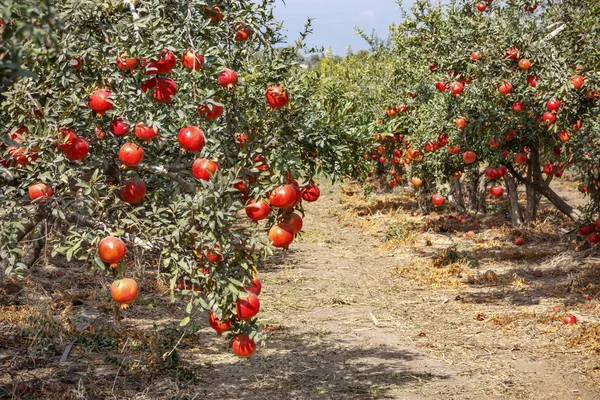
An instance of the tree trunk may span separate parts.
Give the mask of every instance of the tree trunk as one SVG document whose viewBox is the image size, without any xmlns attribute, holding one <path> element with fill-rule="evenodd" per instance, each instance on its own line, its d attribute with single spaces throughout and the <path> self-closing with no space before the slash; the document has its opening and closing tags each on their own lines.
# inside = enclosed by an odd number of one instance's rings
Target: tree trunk
<svg viewBox="0 0 600 400">
<path fill-rule="evenodd" d="M 466 210 L 464 199 L 464 196 L 462 190 L 462 185 L 459 179 L 451 179 L 449 186 L 450 186 L 450 199 L 455 205 L 459 212 L 464 213 Z"/>
<path fill-rule="evenodd" d="M 518 193 L 517 186 L 515 180 L 512 175 L 506 174 L 504 178 L 507 189 L 507 194 L 509 202 L 509 210 L 511 221 L 513 227 L 521 227 L 524 222 L 522 213 L 519 205 L 518 198 Z"/>
</svg>

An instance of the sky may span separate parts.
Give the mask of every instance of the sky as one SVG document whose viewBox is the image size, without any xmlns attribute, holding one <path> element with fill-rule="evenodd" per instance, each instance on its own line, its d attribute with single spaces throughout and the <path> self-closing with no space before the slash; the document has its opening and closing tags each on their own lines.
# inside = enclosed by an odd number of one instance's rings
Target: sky
<svg viewBox="0 0 600 400">
<path fill-rule="evenodd" d="M 313 33 L 307 40 L 309 47 L 316 46 L 331 47 L 335 55 L 342 55 L 346 54 L 346 48 L 350 45 L 353 50 L 365 49 L 369 47 L 362 38 L 355 34 L 355 27 L 361 27 L 369 34 L 374 28 L 381 38 L 386 38 L 390 23 L 399 21 L 401 17 L 400 8 L 395 0 L 277 0 L 274 13 L 278 20 L 283 21 L 289 42 L 295 42 L 308 17 L 314 18 L 313 25 Z M 405 8 L 409 8 L 413 0 L 402 0 Z"/>
</svg>

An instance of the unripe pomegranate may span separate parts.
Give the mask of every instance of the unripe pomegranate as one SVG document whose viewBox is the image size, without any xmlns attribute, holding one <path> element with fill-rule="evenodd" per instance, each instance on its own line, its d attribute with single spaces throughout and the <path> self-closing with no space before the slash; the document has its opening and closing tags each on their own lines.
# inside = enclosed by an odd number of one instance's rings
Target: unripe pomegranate
<svg viewBox="0 0 600 400">
<path fill-rule="evenodd" d="M 220 72 L 217 80 L 218 80 L 219 85 L 227 89 L 234 89 L 238 82 L 238 77 L 236 72 L 230 69 L 226 69 Z"/>
<path fill-rule="evenodd" d="M 109 90 L 103 89 L 98 89 L 91 93 L 88 100 L 88 105 L 96 114 L 99 117 L 103 115 L 108 111 L 114 108 L 113 104 L 111 104 L 108 100 L 111 93 Z"/>
<path fill-rule="evenodd" d="M 111 286 L 110 290 L 111 296 L 115 302 L 119 303 L 121 309 L 126 309 L 137 298 L 139 290 L 137 284 L 134 279 L 126 278 L 122 278 L 124 279 L 114 281 Z"/>
<path fill-rule="evenodd" d="M 120 190 L 120 195 L 122 200 L 132 205 L 138 204 L 144 199 L 146 192 L 146 187 L 143 181 L 137 178 L 133 178 L 126 181 Z"/>
<path fill-rule="evenodd" d="M 110 268 L 116 268 L 121 260 L 125 257 L 126 251 L 126 247 L 123 241 L 119 238 L 112 236 L 108 236 L 100 241 L 98 245 L 98 253 L 101 260 L 106 263 L 110 264 Z"/>
<path fill-rule="evenodd" d="M 144 151 L 142 147 L 137 145 L 133 143 L 125 143 L 121 148 L 118 155 L 120 161 L 126 166 L 131 167 L 135 167 L 139 165 L 143 161 L 144 155 Z"/>
<path fill-rule="evenodd" d="M 204 148 L 205 144 L 205 138 L 204 134 L 202 130 L 195 126 L 186 126 L 181 129 L 178 134 L 178 141 L 181 147 L 186 150 L 192 152 L 198 152 Z"/>
</svg>

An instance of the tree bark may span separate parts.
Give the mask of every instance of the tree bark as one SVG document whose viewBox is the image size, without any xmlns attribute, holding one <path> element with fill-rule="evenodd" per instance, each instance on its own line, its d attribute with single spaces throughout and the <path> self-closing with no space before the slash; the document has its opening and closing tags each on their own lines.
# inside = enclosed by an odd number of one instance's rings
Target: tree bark
<svg viewBox="0 0 600 400">
<path fill-rule="evenodd" d="M 518 198 L 518 191 L 516 182 L 512 175 L 506 174 L 504 178 L 507 189 L 507 194 L 509 202 L 509 210 L 511 221 L 513 227 L 521 227 L 524 222 L 522 213 L 519 205 Z"/>
</svg>

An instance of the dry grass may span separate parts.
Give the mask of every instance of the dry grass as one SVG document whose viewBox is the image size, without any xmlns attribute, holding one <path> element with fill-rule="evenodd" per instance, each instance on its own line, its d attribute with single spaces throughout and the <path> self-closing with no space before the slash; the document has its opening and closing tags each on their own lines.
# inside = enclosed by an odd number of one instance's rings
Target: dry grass
<svg viewBox="0 0 600 400">
<path fill-rule="evenodd" d="M 575 337 L 571 338 L 569 342 L 570 346 L 579 348 L 586 352 L 592 353 L 600 356 L 600 324 L 595 324 L 589 323 L 578 327 L 578 331 Z"/>
</svg>

